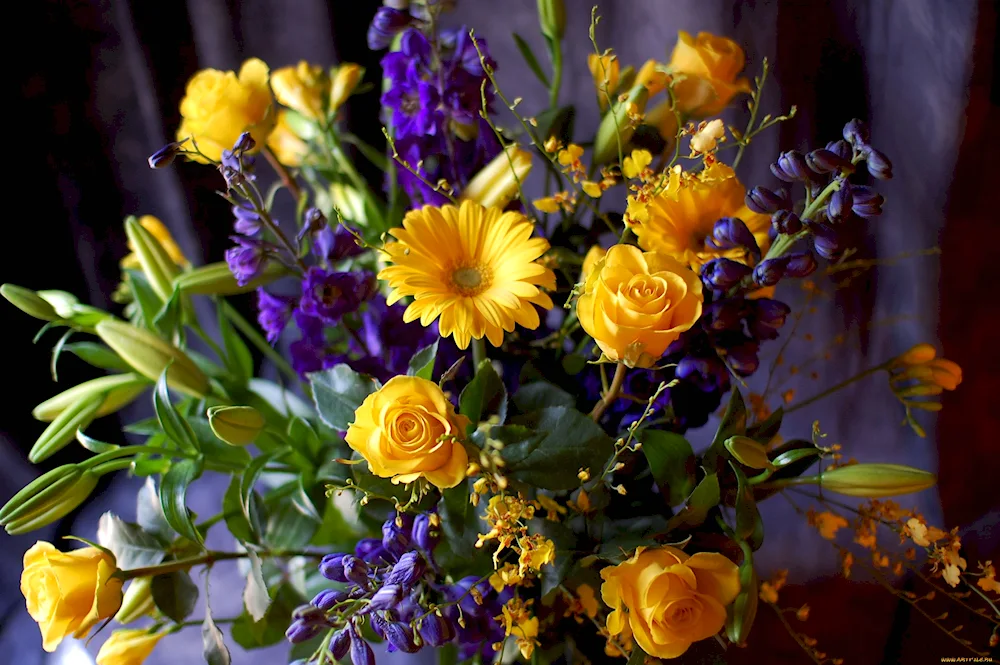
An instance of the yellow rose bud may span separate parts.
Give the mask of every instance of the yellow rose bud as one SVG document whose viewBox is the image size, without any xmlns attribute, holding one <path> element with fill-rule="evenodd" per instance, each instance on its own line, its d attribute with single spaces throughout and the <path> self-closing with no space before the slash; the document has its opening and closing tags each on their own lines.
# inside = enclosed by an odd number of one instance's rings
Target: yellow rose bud
<svg viewBox="0 0 1000 665">
<path fill-rule="evenodd" d="M 600 107 L 602 111 L 607 108 L 609 100 L 614 101 L 620 78 L 620 64 L 618 58 L 614 54 L 602 55 L 593 53 L 588 55 L 588 67 L 592 76 Z"/>
<path fill-rule="evenodd" d="M 861 463 L 836 468 L 811 478 L 825 490 L 853 497 L 877 498 L 914 493 L 928 489 L 936 484 L 936 476 L 924 470 L 902 465 L 877 463 Z"/>
<path fill-rule="evenodd" d="M 281 164 L 290 167 L 297 167 L 301 165 L 303 159 L 308 151 L 308 146 L 293 130 L 288 121 L 288 112 L 285 108 L 278 111 L 275 127 L 268 137 L 267 145 Z"/>
<path fill-rule="evenodd" d="M 391 478 L 394 483 L 410 483 L 422 477 L 439 488 L 451 488 L 464 481 L 468 458 L 462 441 L 470 421 L 456 411 L 437 383 L 415 376 L 395 376 L 377 391 L 368 396 L 355 413 L 355 420 L 349 427 L 345 439 L 349 446 L 366 460 L 372 473 L 378 477 Z"/>
<path fill-rule="evenodd" d="M 269 262 L 262 271 L 260 276 L 243 286 L 239 285 L 225 262 L 217 262 L 189 270 L 178 276 L 173 283 L 173 287 L 178 289 L 187 294 L 212 295 L 235 295 L 255 290 L 260 286 L 270 283 L 286 275 L 289 269 L 277 262 Z"/>
<path fill-rule="evenodd" d="M 192 137 L 203 156 L 188 153 L 188 158 L 204 163 L 208 160 L 219 162 L 223 150 L 231 150 L 242 132 L 250 132 L 258 149 L 263 146 L 274 124 L 274 115 L 271 111 L 272 98 L 268 78 L 268 67 L 263 61 L 253 58 L 243 63 L 238 75 L 234 72 L 209 69 L 199 71 L 188 82 L 185 95 L 180 104 L 182 121 L 177 133 L 177 141 Z"/>
<path fill-rule="evenodd" d="M 664 72 L 660 70 L 661 64 L 654 60 L 650 59 L 645 62 L 637 74 L 634 83 L 642 85 L 646 87 L 650 97 L 654 96 L 664 90 L 669 80 L 669 76 Z"/>
<path fill-rule="evenodd" d="M 674 72 L 684 76 L 677 78 L 672 88 L 679 110 L 685 114 L 697 117 L 706 117 L 719 114 L 737 93 L 748 93 L 752 90 L 746 78 L 737 79 L 745 64 L 745 56 L 739 45 L 729 39 L 702 32 L 695 37 L 681 30 L 668 67 Z"/>
<path fill-rule="evenodd" d="M 595 164 L 604 164 L 612 161 L 617 158 L 619 146 L 624 153 L 635 131 L 635 126 L 631 116 L 644 112 L 649 96 L 649 90 L 643 85 L 635 85 L 625 100 L 616 102 L 609 113 L 604 115 L 595 138 L 593 160 Z"/>
<path fill-rule="evenodd" d="M 7 283 L 0 286 L 0 294 L 12 304 L 27 314 L 35 318 L 46 321 L 53 321 L 60 318 L 53 306 L 33 291 L 16 285 Z"/>
<path fill-rule="evenodd" d="M 577 313 L 582 327 L 593 338 L 608 359 L 635 367 L 651 367 L 671 343 L 692 326 L 701 315 L 703 301 L 701 280 L 695 273 L 672 257 L 656 252 L 643 252 L 634 246 L 619 244 L 612 247 L 589 275 L 577 304 Z"/>
<path fill-rule="evenodd" d="M 107 319 L 97 323 L 96 334 L 126 362 L 140 374 L 154 381 L 169 367 L 167 374 L 167 382 L 170 387 L 195 397 L 203 397 L 208 393 L 209 385 L 208 379 L 205 375 L 183 351 L 168 343 L 152 333 L 118 320 Z"/>
<path fill-rule="evenodd" d="M 253 442 L 266 426 L 265 418 L 258 410 L 249 406 L 218 406 L 208 409 L 207 415 L 211 429 L 216 436 L 225 443 L 235 446 L 244 446 Z"/>
<path fill-rule="evenodd" d="M 166 636 L 167 632 L 152 632 L 148 629 L 124 629 L 114 631 L 101 647 L 96 659 L 96 665 L 141 665 L 146 659 L 161 639 Z"/>
<path fill-rule="evenodd" d="M 646 654 L 658 658 L 677 658 L 695 642 L 710 638 L 722 629 L 726 620 L 726 608 L 740 593 L 739 572 L 737 566 L 721 554 L 702 552 L 690 555 L 672 546 L 649 549 L 639 547 L 631 558 L 616 566 L 604 568 L 600 573 L 604 581 L 600 590 L 603 600 L 612 610 L 607 619 L 607 628 L 611 635 L 630 633 Z"/>
<path fill-rule="evenodd" d="M 607 250 L 598 245 L 594 245 L 588 251 L 584 258 L 582 265 L 580 281 L 585 283 L 590 275 L 598 264 L 607 255 Z"/>
<path fill-rule="evenodd" d="M 296 111 L 304 116 L 314 119 L 322 119 L 325 115 L 325 102 L 330 86 L 330 82 L 323 67 L 319 65 L 313 65 L 303 60 L 296 65 L 277 69 L 271 74 L 270 81 L 274 95 L 279 103 Z"/>
<path fill-rule="evenodd" d="M 354 92 L 360 83 L 365 71 L 360 65 L 353 63 L 344 63 L 337 67 L 332 76 L 332 83 L 330 97 L 330 108 L 333 113 L 342 106 Z"/>
<path fill-rule="evenodd" d="M 517 195 L 519 184 L 523 185 L 532 168 L 532 154 L 513 144 L 497 156 L 473 177 L 461 194 L 461 200 L 472 200 L 486 207 L 495 207 L 502 208 Z"/>
<path fill-rule="evenodd" d="M 131 580 L 125 592 L 121 606 L 114 618 L 117 623 L 125 625 L 138 620 L 154 612 L 156 608 L 151 592 L 152 577 L 139 577 Z"/>
<path fill-rule="evenodd" d="M 0 525 L 3 525 L 8 534 L 15 535 L 23 534 L 50 524 L 70 513 L 78 507 L 88 498 L 98 482 L 98 475 L 80 469 L 75 465 L 63 465 L 41 476 L 20 491 L 5 504 L 0 512 Z"/>
<path fill-rule="evenodd" d="M 169 230 L 160 219 L 151 215 L 144 215 L 138 218 L 139 224 L 153 236 L 174 263 L 183 268 L 189 267 L 190 263 L 174 239 Z M 135 253 L 135 248 L 130 240 L 128 246 L 131 252 L 119 262 L 122 269 L 133 268 L 141 268 L 138 258 Z"/>
<path fill-rule="evenodd" d="M 28 613 L 40 626 L 44 651 L 53 652 L 64 638 L 70 635 L 79 638 L 86 636 L 92 627 L 115 614 L 122 603 L 122 578 L 115 575 L 117 569 L 115 556 L 92 546 L 63 553 L 47 542 L 39 541 L 25 553 L 20 588 L 26 600 Z"/>
<path fill-rule="evenodd" d="M 87 381 L 56 395 L 36 406 L 31 413 L 34 418 L 41 421 L 50 422 L 65 410 L 83 399 L 96 395 L 105 396 L 94 417 L 102 417 L 113 413 L 133 401 L 150 383 L 147 379 L 131 372 L 106 376 Z"/>
<path fill-rule="evenodd" d="M 760 469 L 773 468 L 773 463 L 768 459 L 766 448 L 761 444 L 754 440 L 744 436 L 732 436 L 724 442 L 725 447 L 733 456 L 738 461 L 745 466 L 754 469 Z"/>
</svg>

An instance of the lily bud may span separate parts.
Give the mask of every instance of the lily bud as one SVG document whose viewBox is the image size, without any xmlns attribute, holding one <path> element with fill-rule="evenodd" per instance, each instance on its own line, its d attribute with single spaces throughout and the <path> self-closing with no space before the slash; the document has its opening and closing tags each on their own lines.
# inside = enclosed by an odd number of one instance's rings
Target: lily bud
<svg viewBox="0 0 1000 665">
<path fill-rule="evenodd" d="M 461 200 L 469 200 L 477 202 L 486 207 L 503 207 L 517 195 L 519 183 L 523 183 L 532 168 L 532 154 L 516 145 L 508 147 L 473 177 L 461 194 Z"/>
<path fill-rule="evenodd" d="M 239 285 L 226 262 L 218 262 L 196 268 L 180 274 L 174 279 L 172 287 L 188 294 L 229 296 L 249 292 L 277 280 L 287 274 L 287 268 L 276 261 L 267 263 L 256 279 L 252 280 L 243 286 Z"/>
<path fill-rule="evenodd" d="M 125 222 L 126 233 L 144 274 L 149 282 L 151 287 L 164 302 L 170 299 L 173 292 L 173 280 L 180 273 L 180 269 L 153 234 L 143 227 L 135 217 L 128 217 Z"/>
<path fill-rule="evenodd" d="M 921 343 L 914 346 L 906 352 L 896 358 L 893 362 L 894 365 L 921 365 L 931 361 L 936 357 L 936 351 L 934 347 L 927 343 Z"/>
<path fill-rule="evenodd" d="M 35 442 L 28 454 L 29 461 L 36 463 L 43 461 L 63 448 L 74 438 L 78 429 L 85 429 L 95 417 L 105 398 L 104 394 L 94 394 L 83 398 L 62 411 L 56 416 Z"/>
<path fill-rule="evenodd" d="M 0 511 L 0 523 L 10 535 L 19 535 L 43 527 L 60 519 L 81 505 L 89 496 L 97 484 L 98 475 L 82 470 L 77 465 L 63 465 L 44 474 L 25 487 L 7 502 Z"/>
<path fill-rule="evenodd" d="M 53 321 L 60 318 L 56 311 L 51 305 L 32 290 L 12 284 L 7 283 L 0 286 L 0 294 L 18 309 L 35 318 L 46 321 Z"/>
<path fill-rule="evenodd" d="M 41 421 L 50 422 L 68 408 L 86 398 L 97 395 L 102 395 L 103 399 L 94 417 L 102 417 L 115 412 L 131 402 L 151 384 L 145 378 L 133 373 L 125 373 L 106 376 L 87 381 L 54 396 L 36 406 L 31 413 L 34 418 Z"/>
<path fill-rule="evenodd" d="M 151 592 L 151 577 L 139 577 L 131 580 L 123 598 L 121 606 L 114 619 L 117 623 L 124 625 L 138 620 L 154 612 L 156 608 Z"/>
<path fill-rule="evenodd" d="M 56 290 L 40 290 L 35 293 L 51 305 L 60 319 L 67 320 L 78 326 L 85 328 L 93 327 L 98 321 L 111 317 L 109 313 L 91 306 L 80 304 L 77 297 L 67 292 Z"/>
<path fill-rule="evenodd" d="M 173 388 L 191 396 L 204 397 L 208 393 L 209 385 L 208 379 L 205 375 L 183 351 L 168 343 L 152 333 L 118 320 L 107 319 L 96 324 L 96 334 L 126 362 L 140 374 L 154 381 L 167 369 L 167 383 Z"/>
<path fill-rule="evenodd" d="M 646 86 L 640 84 L 633 87 L 625 100 L 616 102 L 608 113 L 604 115 L 595 138 L 593 159 L 595 164 L 605 164 L 614 160 L 618 156 L 619 145 L 624 155 L 628 144 L 636 130 L 629 115 L 644 112 L 649 96 L 649 91 Z"/>
<path fill-rule="evenodd" d="M 537 6 L 542 34 L 551 40 L 556 41 L 561 40 L 565 32 L 566 20 L 566 14 L 564 0 L 538 0 Z"/>
<path fill-rule="evenodd" d="M 936 483 L 935 475 L 926 471 L 903 465 L 874 463 L 870 464 L 861 463 L 840 467 L 823 473 L 814 479 L 825 490 L 849 496 L 865 498 L 877 498 L 914 493 L 933 487 Z"/>
<path fill-rule="evenodd" d="M 773 464 L 769 459 L 765 447 L 761 444 L 754 440 L 744 436 L 732 436 L 724 442 L 725 447 L 732 455 L 735 459 L 745 466 L 755 469 L 762 469 L 773 468 Z"/>
<path fill-rule="evenodd" d="M 358 86 L 366 70 L 356 63 L 343 63 L 336 69 L 331 78 L 330 111 L 334 112 L 341 107 L 354 92 Z"/>
<path fill-rule="evenodd" d="M 367 215 L 365 209 L 364 198 L 356 188 L 342 183 L 332 183 L 330 187 L 329 196 L 334 208 L 347 220 L 356 224 L 363 226 L 367 224 Z"/>
<path fill-rule="evenodd" d="M 266 421 L 262 414 L 254 408 L 249 406 L 217 406 L 208 409 L 207 415 L 211 429 L 217 438 L 230 445 L 237 446 L 244 446 L 253 442 L 266 426 Z"/>
</svg>

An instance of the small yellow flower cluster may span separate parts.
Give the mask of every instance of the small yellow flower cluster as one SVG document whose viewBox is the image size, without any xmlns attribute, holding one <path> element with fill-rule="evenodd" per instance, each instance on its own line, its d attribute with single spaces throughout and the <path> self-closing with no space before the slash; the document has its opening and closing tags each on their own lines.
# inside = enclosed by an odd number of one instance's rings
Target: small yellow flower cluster
<svg viewBox="0 0 1000 665">
<path fill-rule="evenodd" d="M 601 180 L 595 181 L 587 179 L 587 167 L 582 161 L 584 149 L 576 144 L 563 145 L 555 136 L 548 138 L 543 147 L 546 152 L 554 157 L 562 169 L 563 173 L 582 189 L 585 194 L 592 198 L 599 198 L 603 192 L 617 183 L 612 171 L 601 168 Z M 560 211 L 573 212 L 579 200 L 577 191 L 563 190 L 550 196 L 534 200 L 533 205 L 539 210 L 546 213 L 554 213 Z"/>
<path fill-rule="evenodd" d="M 595 619 L 599 610 L 599 606 L 594 588 L 589 585 L 584 583 L 579 585 L 576 590 L 576 595 L 574 595 L 567 590 L 563 589 L 563 595 L 567 603 L 564 616 L 574 618 L 576 622 L 582 624 L 585 617 Z"/>
<path fill-rule="evenodd" d="M 725 141 L 725 127 L 722 119 L 715 119 L 709 122 L 701 121 L 693 133 L 690 141 L 691 157 L 703 156 L 707 164 L 714 160 L 714 153 L 717 148 L 719 143 Z"/>
<path fill-rule="evenodd" d="M 527 524 L 542 507 L 538 502 L 527 500 L 520 496 L 497 494 L 490 498 L 486 508 L 484 518 L 490 528 L 488 532 L 478 536 L 476 547 L 481 548 L 489 541 L 497 540 L 497 547 L 493 555 L 495 572 L 488 581 L 498 592 L 505 587 L 524 584 L 545 565 L 554 562 L 556 549 L 552 541 L 539 534 L 529 534 Z M 500 556 L 508 548 L 517 555 L 517 565 L 509 562 L 501 565 Z M 485 490 L 484 478 L 474 484 L 474 491 Z M 552 510 L 546 509 L 551 515 Z"/>
<path fill-rule="evenodd" d="M 496 618 L 503 623 L 506 636 L 515 638 L 517 646 L 523 658 L 530 659 L 538 643 L 538 618 L 531 613 L 532 600 L 524 601 L 515 597 L 508 601 L 502 608 L 502 615 Z M 503 647 L 503 641 L 493 644 L 494 651 L 500 651 Z"/>
<path fill-rule="evenodd" d="M 760 585 L 759 596 L 761 600 L 767 603 L 774 604 L 778 602 L 778 592 L 787 584 L 788 570 L 782 569 L 777 571 L 771 579 L 763 581 Z"/>
<path fill-rule="evenodd" d="M 930 398 L 940 395 L 946 390 L 951 391 L 956 389 L 962 380 L 962 370 L 958 364 L 944 358 L 939 358 L 934 347 L 926 343 L 920 343 L 893 360 L 889 367 L 890 385 L 894 393 L 906 409 L 906 420 L 914 431 L 921 437 L 925 436 L 924 429 L 913 420 L 912 410 L 939 411 L 942 407 L 941 403 Z"/>
<path fill-rule="evenodd" d="M 843 528 L 848 527 L 849 523 L 844 517 L 828 511 L 817 512 L 811 509 L 807 513 L 808 524 L 816 528 L 824 539 L 830 540 L 834 540 L 838 531 Z"/>
</svg>

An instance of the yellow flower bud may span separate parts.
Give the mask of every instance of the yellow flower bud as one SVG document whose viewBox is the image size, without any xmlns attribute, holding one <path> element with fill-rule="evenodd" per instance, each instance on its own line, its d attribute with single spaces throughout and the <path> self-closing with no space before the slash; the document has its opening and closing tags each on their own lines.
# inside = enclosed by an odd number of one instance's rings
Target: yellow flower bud
<svg viewBox="0 0 1000 665">
<path fill-rule="evenodd" d="M 77 638 L 85 637 L 92 627 L 115 614 L 122 603 L 122 577 L 115 575 L 118 571 L 114 555 L 98 548 L 88 547 L 63 553 L 47 542 L 39 541 L 25 553 L 20 588 L 26 600 L 28 613 L 40 626 L 44 651 L 53 652 L 64 638 L 71 635 Z"/>
<path fill-rule="evenodd" d="M 208 409 L 207 414 L 212 431 L 221 441 L 234 446 L 244 446 L 253 442 L 266 426 L 266 421 L 262 414 L 253 407 L 245 406 L 218 406 Z"/>
<path fill-rule="evenodd" d="M 894 364 L 899 365 L 909 365 L 907 366 L 920 365 L 929 362 L 936 357 L 936 350 L 932 345 L 925 343 L 921 343 L 914 346 L 906 352 L 895 359 Z"/>
<path fill-rule="evenodd" d="M 98 475 L 83 471 L 75 465 L 63 465 L 44 474 L 25 487 L 7 502 L 0 511 L 0 523 L 10 535 L 17 535 L 29 532 L 52 523 L 73 511 L 87 499 L 97 484 Z"/>
<path fill-rule="evenodd" d="M 344 63 L 337 67 L 332 76 L 332 83 L 330 97 L 330 108 L 333 113 L 344 104 L 357 88 L 363 77 L 365 69 L 356 63 Z"/>
<path fill-rule="evenodd" d="M 189 294 L 230 296 L 248 292 L 279 279 L 287 274 L 287 268 L 277 262 L 269 262 L 261 272 L 260 276 L 243 286 L 239 285 L 225 262 L 218 262 L 196 268 L 180 274 L 173 282 L 173 287 Z"/>
<path fill-rule="evenodd" d="M 169 386 L 186 394 L 197 397 L 203 397 L 208 393 L 209 385 L 208 379 L 205 375 L 183 351 L 168 343 L 152 333 L 118 320 L 108 319 L 97 323 L 96 334 L 138 373 L 154 381 L 169 367 L 166 378 Z"/>
<path fill-rule="evenodd" d="M 140 629 L 126 629 L 114 631 L 101 647 L 96 659 L 96 665 L 141 665 L 148 657 L 160 640 L 168 634 L 167 632 L 152 632 L 147 628 Z"/>
<path fill-rule="evenodd" d="M 716 115 L 722 111 L 736 94 L 750 92 L 751 88 L 747 78 L 737 78 L 744 66 L 745 56 L 739 45 L 729 39 L 701 31 L 696 37 L 681 31 L 669 64 L 671 71 L 682 75 L 673 85 L 672 92 L 681 111 L 687 115 L 701 118 Z"/>
<path fill-rule="evenodd" d="M 114 618 L 117 623 L 125 625 L 138 620 L 154 612 L 156 608 L 151 592 L 152 577 L 139 577 L 131 580 L 125 592 L 121 606 Z"/>
<path fill-rule="evenodd" d="M 78 429 L 85 429 L 96 416 L 97 412 L 105 398 L 103 394 L 93 394 L 82 398 L 61 411 L 46 428 L 36 441 L 29 452 L 28 458 L 33 464 L 43 461 L 63 448 L 74 438 Z"/>
<path fill-rule="evenodd" d="M 278 102 L 309 118 L 320 119 L 325 115 L 324 103 L 330 83 L 322 66 L 311 64 L 303 60 L 296 65 L 277 69 L 270 76 L 271 87 Z"/>
<path fill-rule="evenodd" d="M 518 194 L 519 183 L 523 184 L 532 169 L 532 154 L 514 144 L 508 147 L 474 176 L 461 194 L 461 200 L 472 200 L 486 207 L 503 207 Z"/>
<path fill-rule="evenodd" d="M 53 306 L 31 290 L 12 284 L 7 283 L 0 286 L 0 294 L 20 310 L 35 318 L 46 321 L 58 320 L 59 316 Z"/>
<path fill-rule="evenodd" d="M 185 268 L 189 266 L 190 262 L 183 253 L 166 226 L 160 219 L 152 215 L 142 215 L 138 220 L 140 225 L 154 237 L 167 253 L 173 262 L 179 266 Z M 120 265 L 121 269 L 132 268 L 141 268 L 138 258 L 135 254 L 135 248 L 130 241 L 128 245 L 131 253 L 122 258 Z"/>
<path fill-rule="evenodd" d="M 663 71 L 661 71 L 661 64 L 654 60 L 650 59 L 645 62 L 637 74 L 635 79 L 634 84 L 642 85 L 646 87 L 650 97 L 657 95 L 665 89 L 670 77 Z"/>
<path fill-rule="evenodd" d="M 926 471 L 903 465 L 875 463 L 861 463 L 836 468 L 823 473 L 814 480 L 825 490 L 849 496 L 867 498 L 876 498 L 913 493 L 933 487 L 936 483 L 935 475 Z"/>
<path fill-rule="evenodd" d="M 635 127 L 630 116 L 644 112 L 649 96 L 649 90 L 643 85 L 635 85 L 625 100 L 617 102 L 603 118 L 595 138 L 593 159 L 595 164 L 603 164 L 613 161 L 617 157 L 620 145 L 623 154 L 635 131 Z"/>
<path fill-rule="evenodd" d="M 725 447 L 733 456 L 738 461 L 745 466 L 755 469 L 760 469 L 773 468 L 773 463 L 769 460 L 765 447 L 761 444 L 754 440 L 744 436 L 732 436 L 724 442 Z"/>
<path fill-rule="evenodd" d="M 106 376 L 84 382 L 52 397 L 36 406 L 31 413 L 34 418 L 41 421 L 50 422 L 65 410 L 83 399 L 96 395 L 105 396 L 94 417 L 102 417 L 115 412 L 135 399 L 151 383 L 145 378 L 133 373 L 125 373 Z"/>
</svg>

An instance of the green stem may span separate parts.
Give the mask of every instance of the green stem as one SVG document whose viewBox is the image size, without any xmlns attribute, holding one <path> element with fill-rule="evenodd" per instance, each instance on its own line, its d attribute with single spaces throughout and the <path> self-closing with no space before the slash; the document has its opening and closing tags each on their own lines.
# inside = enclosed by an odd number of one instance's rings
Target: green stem
<svg viewBox="0 0 1000 665">
<path fill-rule="evenodd" d="M 480 366 L 483 361 L 487 359 L 485 344 L 483 337 L 478 339 L 473 339 L 471 344 L 472 350 L 474 369 L 477 374 L 480 370 Z"/>
<path fill-rule="evenodd" d="M 255 327 L 248 322 L 241 314 L 226 301 L 221 300 L 222 308 L 224 314 L 230 321 L 261 353 L 276 365 L 278 369 L 294 380 L 298 380 L 298 375 L 288 362 L 271 346 Z"/>
<path fill-rule="evenodd" d="M 765 260 L 782 256 L 785 253 L 799 240 L 809 234 L 808 229 L 804 228 L 794 235 L 780 235 L 771 246 L 764 259 Z M 830 195 L 839 190 L 842 184 L 840 180 L 834 180 L 806 207 L 801 215 L 801 218 L 808 219 L 817 212 L 820 207 L 826 202 Z"/>
<path fill-rule="evenodd" d="M 282 182 L 292 195 L 296 202 L 300 200 L 302 192 L 297 182 L 288 170 L 278 159 L 270 147 L 264 145 L 263 152 L 266 159 L 281 178 Z"/>
<path fill-rule="evenodd" d="M 818 401 L 840 390 L 845 387 L 870 375 L 886 369 L 888 363 L 884 363 L 865 370 L 809 398 L 784 409 L 784 414 L 788 414 Z"/>
<path fill-rule="evenodd" d="M 562 49 L 561 40 L 550 40 L 550 53 L 553 69 L 553 76 L 549 92 L 549 107 L 554 110 L 558 107 L 558 100 L 561 84 L 563 72 L 562 59 Z"/>
<path fill-rule="evenodd" d="M 384 227 L 384 216 L 378 203 L 374 198 L 368 184 L 362 177 L 348 158 L 339 139 L 336 134 L 330 127 L 324 134 L 330 143 L 330 151 L 337 166 L 347 177 L 363 197 L 368 208 L 383 218 L 380 226 Z"/>
<path fill-rule="evenodd" d="M 250 552 L 225 552 L 209 551 L 202 555 L 167 562 L 156 565 L 137 568 L 122 571 L 126 580 L 141 577 L 148 577 L 188 570 L 197 565 L 211 565 L 219 561 L 239 559 L 248 557 Z M 263 551 L 257 552 L 257 556 L 278 558 L 300 556 L 319 558 L 323 555 L 315 552 L 290 550 L 288 551 Z"/>
<path fill-rule="evenodd" d="M 627 370 L 625 363 L 618 362 L 617 366 L 609 388 L 605 393 L 602 398 L 593 408 L 590 414 L 590 418 L 595 422 L 598 422 L 605 411 L 617 399 L 623 385 Z"/>
</svg>

